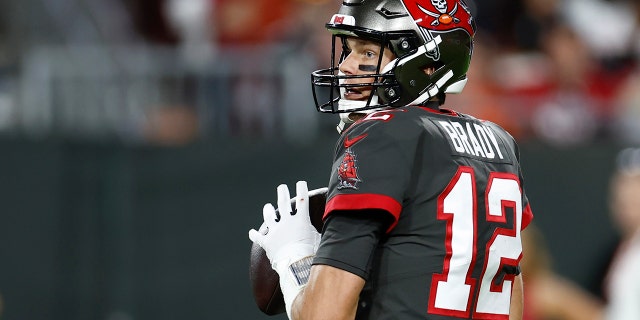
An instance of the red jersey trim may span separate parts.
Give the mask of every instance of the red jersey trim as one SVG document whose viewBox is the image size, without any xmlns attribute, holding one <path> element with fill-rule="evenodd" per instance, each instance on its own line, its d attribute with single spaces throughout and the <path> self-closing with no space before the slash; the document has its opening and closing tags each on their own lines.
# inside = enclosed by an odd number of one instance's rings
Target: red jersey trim
<svg viewBox="0 0 640 320">
<path fill-rule="evenodd" d="M 352 210 L 375 209 L 381 209 L 390 213 L 395 220 L 387 230 L 388 233 L 395 227 L 398 221 L 402 208 L 401 204 L 391 197 L 379 194 L 339 194 L 330 199 L 325 206 L 325 211 L 323 217 L 324 221 L 333 210 Z"/>
<path fill-rule="evenodd" d="M 523 210 L 522 221 L 521 230 L 523 230 L 530 224 L 533 219 L 533 215 L 532 210 L 529 203 Z"/>
<path fill-rule="evenodd" d="M 456 112 L 452 110 L 444 108 L 435 109 L 427 107 L 420 107 L 422 110 L 433 113 L 439 114 L 443 114 L 451 116 L 458 116 L 460 115 Z"/>
</svg>

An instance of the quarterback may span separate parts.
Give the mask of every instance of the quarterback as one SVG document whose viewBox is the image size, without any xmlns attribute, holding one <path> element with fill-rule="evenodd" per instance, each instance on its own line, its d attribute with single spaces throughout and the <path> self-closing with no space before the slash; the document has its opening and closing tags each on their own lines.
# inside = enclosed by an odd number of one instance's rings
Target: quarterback
<svg viewBox="0 0 640 320">
<path fill-rule="evenodd" d="M 521 319 L 523 302 L 520 263 L 522 256 L 521 232 L 533 219 L 520 167 L 518 147 L 512 136 L 496 124 L 454 111 L 455 107 L 445 107 L 446 94 L 461 93 L 466 83 L 476 29 L 472 16 L 464 0 L 343 0 L 342 6 L 326 25 L 333 39 L 331 67 L 311 73 L 314 101 L 319 112 L 340 114 L 339 131 L 329 183 L 321 235 L 312 227 L 303 205 L 293 212 L 289 208 L 289 190 L 285 184 L 278 187 L 279 214 L 270 203 L 263 208 L 264 231 L 249 230 L 249 238 L 265 250 L 273 268 L 279 275 L 287 313 L 290 319 Z M 309 200 L 306 182 L 298 182 L 296 189 L 298 204 Z"/>
</svg>

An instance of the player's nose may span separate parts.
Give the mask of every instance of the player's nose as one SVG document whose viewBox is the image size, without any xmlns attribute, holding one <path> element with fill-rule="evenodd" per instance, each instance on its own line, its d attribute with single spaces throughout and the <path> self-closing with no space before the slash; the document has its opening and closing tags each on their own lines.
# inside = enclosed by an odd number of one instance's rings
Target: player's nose
<svg viewBox="0 0 640 320">
<path fill-rule="evenodd" d="M 351 53 L 340 63 L 339 68 L 339 70 L 343 73 L 347 75 L 352 75 L 356 73 L 357 71 L 357 64 L 356 60 Z"/>
</svg>

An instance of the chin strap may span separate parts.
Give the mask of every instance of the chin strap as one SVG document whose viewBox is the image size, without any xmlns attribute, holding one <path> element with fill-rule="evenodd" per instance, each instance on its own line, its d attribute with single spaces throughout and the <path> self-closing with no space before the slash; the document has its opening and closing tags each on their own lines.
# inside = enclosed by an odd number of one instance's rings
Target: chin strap
<svg viewBox="0 0 640 320">
<path fill-rule="evenodd" d="M 346 123 L 342 121 L 341 121 L 337 124 L 336 129 L 340 135 L 342 133 L 346 125 Z"/>
<path fill-rule="evenodd" d="M 360 101 L 343 99 L 341 98 L 338 102 L 338 110 L 355 110 L 367 107 L 367 101 Z M 339 114 L 340 120 L 336 128 L 339 134 L 343 131 L 347 124 L 350 124 L 354 122 L 354 120 L 350 118 L 351 112 L 343 112 Z M 372 104 L 374 99 L 378 97 L 375 95 L 372 99 Z"/>
</svg>

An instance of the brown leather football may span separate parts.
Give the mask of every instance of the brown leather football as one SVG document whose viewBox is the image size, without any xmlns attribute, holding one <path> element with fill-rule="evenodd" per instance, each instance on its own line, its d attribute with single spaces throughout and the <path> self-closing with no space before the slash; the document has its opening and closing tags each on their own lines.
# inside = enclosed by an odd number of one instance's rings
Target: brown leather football
<svg viewBox="0 0 640 320">
<path fill-rule="evenodd" d="M 252 244 L 250 255 L 250 279 L 252 286 L 253 295 L 258 308 L 267 315 L 274 315 L 286 312 L 283 298 L 279 283 L 279 277 L 276 271 L 272 269 L 269 261 L 264 250 L 256 244 Z M 309 213 L 311 222 L 318 232 L 321 232 L 322 226 L 322 218 L 325 206 L 327 193 L 327 188 L 322 188 L 309 191 Z M 295 198 L 291 199 L 292 209 L 295 209 Z M 265 230 L 258 230 L 262 232 Z"/>
</svg>

